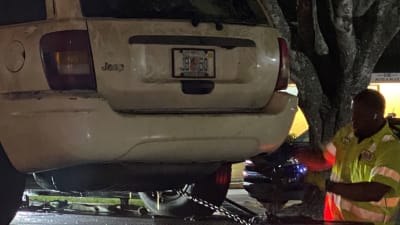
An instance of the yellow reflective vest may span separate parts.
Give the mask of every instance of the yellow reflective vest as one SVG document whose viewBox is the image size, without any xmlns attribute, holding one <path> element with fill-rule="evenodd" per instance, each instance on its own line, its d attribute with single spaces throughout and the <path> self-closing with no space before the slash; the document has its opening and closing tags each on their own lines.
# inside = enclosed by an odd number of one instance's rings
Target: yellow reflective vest
<svg viewBox="0 0 400 225">
<path fill-rule="evenodd" d="M 353 201 L 342 197 L 333 193 L 327 193 L 325 204 L 325 218 L 334 220 L 359 221 L 372 222 L 377 225 L 384 224 L 395 224 L 396 214 L 398 212 L 400 196 L 400 189 L 399 185 L 400 177 L 400 141 L 393 133 L 387 122 L 382 129 L 371 137 L 365 139 L 358 143 L 358 138 L 354 134 L 351 124 L 346 126 L 338 131 L 332 142 L 327 145 L 324 152 L 324 156 L 331 161 L 334 156 L 334 162 L 331 174 L 331 180 L 337 182 L 351 183 L 364 182 L 376 182 L 384 184 L 392 188 L 380 201 L 374 202 L 367 202 Z"/>
</svg>

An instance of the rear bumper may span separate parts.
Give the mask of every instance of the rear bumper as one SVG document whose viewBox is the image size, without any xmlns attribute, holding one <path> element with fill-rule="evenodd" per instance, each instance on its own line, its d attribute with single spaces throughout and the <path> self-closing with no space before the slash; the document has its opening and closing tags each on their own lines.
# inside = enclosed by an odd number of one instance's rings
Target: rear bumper
<svg viewBox="0 0 400 225">
<path fill-rule="evenodd" d="M 23 172 L 31 172 L 90 163 L 123 161 L 153 163 L 184 163 L 226 161 L 240 161 L 264 151 L 274 151 L 286 137 L 297 108 L 297 98 L 284 93 L 276 93 L 266 107 L 258 113 L 190 114 L 121 114 L 113 111 L 105 100 L 97 96 L 53 93 L 46 96 L 37 97 L 33 96 L 2 96 L 0 100 L 0 135 L 1 141 L 10 160 L 17 169 Z"/>
</svg>

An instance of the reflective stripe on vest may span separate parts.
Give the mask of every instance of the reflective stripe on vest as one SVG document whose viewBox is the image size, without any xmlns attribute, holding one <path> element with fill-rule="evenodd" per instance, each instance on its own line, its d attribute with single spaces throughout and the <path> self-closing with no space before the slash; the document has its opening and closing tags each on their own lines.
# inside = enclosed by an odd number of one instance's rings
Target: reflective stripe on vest
<svg viewBox="0 0 400 225">
<path fill-rule="evenodd" d="M 327 152 L 328 151 L 331 155 L 336 156 L 336 146 L 331 142 L 329 142 L 326 146 L 325 148 Z"/>
<path fill-rule="evenodd" d="M 374 153 L 375 152 L 377 148 L 377 144 L 375 143 L 373 143 L 368 149 L 368 151 Z"/>
<path fill-rule="evenodd" d="M 341 212 L 337 207 L 335 203 L 333 198 L 333 194 L 329 192 L 327 192 L 325 198 L 324 218 L 324 220 L 330 221 L 335 220 L 344 220 L 344 217 Z"/>
<path fill-rule="evenodd" d="M 323 156 L 327 162 L 331 165 L 333 165 L 335 163 L 336 157 L 336 149 L 335 145 L 331 142 L 327 144 L 324 151 L 323 152 Z"/>
<path fill-rule="evenodd" d="M 400 182 L 400 174 L 396 171 L 390 168 L 386 167 L 376 167 L 371 170 L 371 176 L 379 175 L 387 177 L 392 179 L 396 181 L 396 182 Z"/>
<path fill-rule="evenodd" d="M 330 176 L 330 180 L 336 182 L 343 182 L 343 180 L 333 171 L 332 171 Z"/>
<path fill-rule="evenodd" d="M 339 195 L 333 194 L 332 193 L 336 206 L 342 210 L 345 210 L 351 213 L 355 216 L 361 219 L 366 221 L 377 222 L 386 222 L 390 221 L 391 218 L 386 218 L 386 215 L 383 213 L 376 212 L 365 209 L 357 206 L 353 204 L 349 201 L 340 197 Z"/>
<path fill-rule="evenodd" d="M 369 202 L 372 206 L 373 205 L 381 207 L 392 208 L 397 207 L 398 203 L 399 205 L 400 197 L 389 197 L 387 198 L 383 198 L 379 201 Z"/>
<path fill-rule="evenodd" d="M 382 139 L 382 142 L 386 142 L 395 140 L 395 138 L 391 135 L 384 135 Z"/>
</svg>

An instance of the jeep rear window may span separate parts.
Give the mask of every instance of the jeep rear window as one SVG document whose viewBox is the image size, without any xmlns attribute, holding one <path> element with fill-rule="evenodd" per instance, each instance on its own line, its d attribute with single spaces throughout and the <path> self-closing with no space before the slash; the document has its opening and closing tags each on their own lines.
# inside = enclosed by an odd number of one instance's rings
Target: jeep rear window
<svg viewBox="0 0 400 225">
<path fill-rule="evenodd" d="M 195 22 L 214 22 L 238 24 L 249 24 L 253 25 L 260 24 L 268 24 L 262 9 L 256 0 L 133 0 L 80 0 L 81 4 L 82 12 L 85 17 L 101 17 L 124 18 L 155 19 L 180 19 L 189 20 Z"/>
<path fill-rule="evenodd" d="M 0 15 L 0 25 L 7 25 L 21 23 L 41 20 L 45 20 L 47 15 L 46 14 L 46 9 L 45 0 L 1 0 Z"/>
</svg>

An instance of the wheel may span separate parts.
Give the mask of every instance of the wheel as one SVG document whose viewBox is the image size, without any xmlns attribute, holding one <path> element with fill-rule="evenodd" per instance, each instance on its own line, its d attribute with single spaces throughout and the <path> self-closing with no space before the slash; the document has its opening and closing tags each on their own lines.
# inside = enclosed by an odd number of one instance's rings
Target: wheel
<svg viewBox="0 0 400 225">
<path fill-rule="evenodd" d="M 0 176 L 2 180 L 0 187 L 0 221 L 0 225 L 4 225 L 9 224 L 15 215 L 21 203 L 22 197 L 23 192 L 25 187 L 25 175 L 17 171 L 12 165 L 8 159 L 8 158 L 0 142 Z"/>
<path fill-rule="evenodd" d="M 156 215 L 178 217 L 201 216 L 209 216 L 214 212 L 212 210 L 192 201 L 186 197 L 178 194 L 176 190 L 166 190 L 168 191 L 152 192 L 140 192 L 139 195 L 147 208 Z M 231 174 L 231 165 L 227 164 L 220 167 L 216 172 L 192 184 L 188 184 L 181 188 L 180 191 L 188 193 L 190 195 L 214 204 L 215 205 L 220 206 L 225 199 L 229 186 Z M 157 194 L 159 197 L 159 204 L 157 204 Z"/>
</svg>

